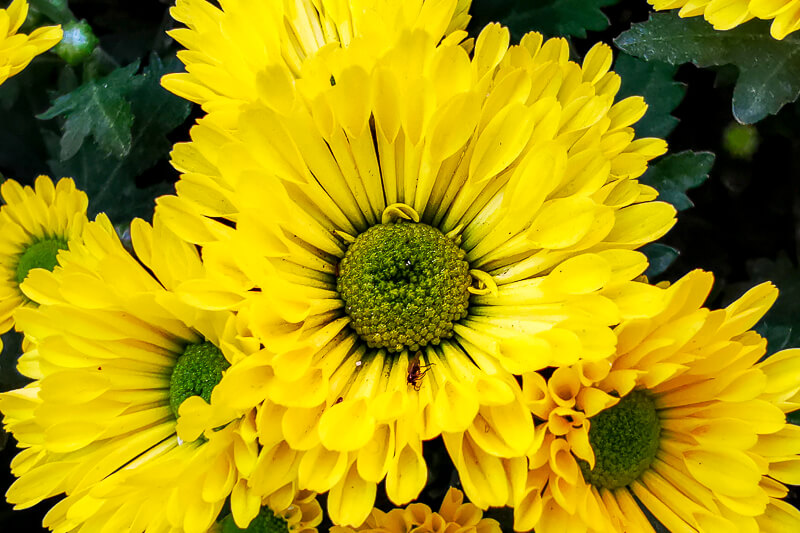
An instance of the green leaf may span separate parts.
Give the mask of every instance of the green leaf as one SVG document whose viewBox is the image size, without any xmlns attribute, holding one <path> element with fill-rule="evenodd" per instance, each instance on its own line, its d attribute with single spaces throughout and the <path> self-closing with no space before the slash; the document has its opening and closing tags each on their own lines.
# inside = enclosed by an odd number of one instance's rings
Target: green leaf
<svg viewBox="0 0 800 533">
<path fill-rule="evenodd" d="M 653 278 L 658 276 L 665 272 L 674 262 L 680 254 L 678 250 L 670 246 L 658 243 L 650 243 L 639 250 L 647 256 L 649 262 L 649 266 L 645 273 L 648 278 Z"/>
<path fill-rule="evenodd" d="M 41 13 L 54 22 L 62 24 L 66 24 L 75 20 L 75 18 L 68 6 L 67 0 L 31 0 L 30 5 L 31 11 Z"/>
<path fill-rule="evenodd" d="M 124 159 L 119 159 L 113 154 L 108 153 L 97 143 L 84 141 L 72 157 L 63 161 L 56 157 L 48 161 L 53 175 L 62 176 L 72 176 L 76 181 L 76 185 L 87 193 L 90 201 L 89 212 L 91 218 L 101 211 L 106 212 L 113 222 L 126 225 L 135 216 L 151 218 L 155 197 L 172 191 L 172 184 L 162 183 L 156 186 L 142 187 L 137 185 L 137 178 L 160 161 L 166 160 L 173 143 L 166 136 L 185 121 L 192 106 L 188 102 L 168 92 L 160 86 L 160 79 L 163 74 L 180 70 L 180 64 L 174 56 L 166 63 L 153 54 L 143 73 L 130 78 L 126 94 L 132 114 L 131 139 L 129 153 Z"/>
<path fill-rule="evenodd" d="M 45 121 L 60 116 L 67 117 L 61 144 L 61 159 L 65 161 L 77 153 L 89 133 L 105 152 L 119 158 L 127 156 L 131 149 L 131 131 L 133 116 L 130 105 L 125 96 L 132 87 L 134 76 L 139 67 L 139 63 L 135 62 L 126 67 L 117 69 L 106 77 L 88 82 L 71 92 L 56 99 L 50 109 L 36 117 Z"/>
<path fill-rule="evenodd" d="M 514 38 L 518 40 L 524 34 L 531 31 L 537 31 L 549 36 L 573 36 L 583 38 L 587 37 L 587 31 L 603 31 L 609 26 L 609 21 L 600 8 L 616 4 L 619 0 L 544 0 L 535 2 L 530 0 L 517 0 L 512 12 L 501 22 L 509 27 Z"/>
<path fill-rule="evenodd" d="M 659 192 L 659 199 L 670 203 L 679 211 L 693 207 L 693 203 L 686 194 L 686 190 L 699 186 L 708 179 L 708 174 L 713 164 L 715 156 L 710 152 L 700 152 L 684 151 L 674 154 L 668 155 L 651 166 L 640 180 L 640 182 L 656 188 Z"/>
<path fill-rule="evenodd" d="M 678 106 L 683 99 L 686 91 L 685 85 L 672 79 L 678 67 L 658 61 L 644 61 L 622 53 L 617 58 L 614 69 L 621 77 L 621 86 L 618 96 L 619 100 L 631 96 L 638 95 L 643 97 L 648 105 L 648 110 L 642 119 L 635 124 L 636 136 L 666 138 L 678 124 L 679 120 L 670 114 Z"/>
<path fill-rule="evenodd" d="M 739 76 L 733 93 L 733 116 L 742 123 L 753 123 L 779 111 L 782 106 L 797 99 L 800 94 L 800 33 L 791 34 L 779 42 L 769 35 L 769 22 L 754 20 L 728 31 L 718 31 L 700 17 L 682 19 L 673 13 L 654 13 L 648 22 L 637 24 L 614 40 L 616 45 L 625 52 L 649 60 L 664 61 L 674 65 L 689 62 L 701 67 L 731 64 L 739 68 Z"/>
</svg>

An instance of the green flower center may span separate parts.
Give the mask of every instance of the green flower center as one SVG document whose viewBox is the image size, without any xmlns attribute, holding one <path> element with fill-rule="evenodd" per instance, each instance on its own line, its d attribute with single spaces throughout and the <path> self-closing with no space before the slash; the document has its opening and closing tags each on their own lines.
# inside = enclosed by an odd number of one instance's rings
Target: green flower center
<svg viewBox="0 0 800 533">
<path fill-rule="evenodd" d="M 467 315 L 470 293 L 471 277 L 468 263 L 464 260 L 465 252 L 438 230 L 426 224 L 405 222 L 374 225 L 355 240 L 340 263 L 337 289 L 345 304 L 345 310 L 352 320 L 351 325 L 369 347 L 386 349 L 390 352 L 397 352 L 407 349 L 414 351 L 430 343 L 435 344 L 452 335 L 453 324 Z"/>
<path fill-rule="evenodd" d="M 207 341 L 188 345 L 178 359 L 171 375 L 169 397 L 171 408 L 177 419 L 180 405 L 188 398 L 192 396 L 201 396 L 206 402 L 210 402 L 212 390 L 221 380 L 223 371 L 227 369 L 230 365 L 221 352 L 214 344 Z"/>
<path fill-rule="evenodd" d="M 228 515 L 222 522 L 222 533 L 237 533 L 241 532 L 254 533 L 289 533 L 288 524 L 286 520 L 276 515 L 267 507 L 263 507 L 258 515 L 254 518 L 246 529 L 239 528 L 235 523 L 231 515 Z"/>
<path fill-rule="evenodd" d="M 57 264 L 57 255 L 59 251 L 68 249 L 68 244 L 66 239 L 60 238 L 49 238 L 40 240 L 30 245 L 20 256 L 16 271 L 16 279 L 17 283 L 22 283 L 26 278 L 30 270 L 37 268 L 42 268 L 52 272 Z"/>
<path fill-rule="evenodd" d="M 594 469 L 590 470 L 587 462 L 580 460 L 578 461 L 586 481 L 599 488 L 615 489 L 628 485 L 639 478 L 650 466 L 659 447 L 661 425 L 653 400 L 646 391 L 636 390 L 621 399 L 618 404 L 605 410 L 591 418 L 589 438 L 596 460 Z"/>
</svg>

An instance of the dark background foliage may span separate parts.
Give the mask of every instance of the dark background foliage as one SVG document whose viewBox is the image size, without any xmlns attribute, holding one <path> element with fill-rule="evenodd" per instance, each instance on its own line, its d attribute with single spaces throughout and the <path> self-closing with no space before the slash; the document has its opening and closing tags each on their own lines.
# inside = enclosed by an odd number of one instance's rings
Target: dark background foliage
<svg viewBox="0 0 800 533">
<path fill-rule="evenodd" d="M 770 352 L 789 346 L 800 346 L 800 276 L 797 245 L 800 234 L 800 104 L 776 101 L 768 111 L 745 107 L 740 94 L 748 80 L 746 60 L 736 50 L 710 58 L 713 47 L 701 46 L 706 56 L 695 66 L 660 49 L 643 49 L 626 35 L 617 40 L 618 46 L 648 62 L 615 50 L 615 68 L 624 78 L 620 96 L 644 94 L 651 108 L 636 128 L 639 136 L 659 136 L 668 139 L 671 154 L 656 162 L 643 180 L 659 189 L 663 197 L 681 210 L 677 226 L 659 243 L 645 248 L 651 259 L 650 280 L 675 280 L 696 267 L 714 272 L 717 280 L 709 306 L 725 305 L 756 283 L 770 279 L 782 290 L 778 302 L 758 327 L 770 341 Z M 167 162 L 171 144 L 185 139 L 200 110 L 160 89 L 158 77 L 181 67 L 174 57 L 177 47 L 164 32 L 173 26 L 168 0 L 69 0 L 68 11 L 64 0 L 32 0 L 41 9 L 28 20 L 38 25 L 84 19 L 99 39 L 99 47 L 86 56 L 48 53 L 36 59 L 27 70 L 0 86 L 0 174 L 30 185 L 37 175 L 70 176 L 89 194 L 91 215 L 105 210 L 122 232 L 133 216 L 151 217 L 154 197 L 170 192 L 177 175 Z M 473 0 L 473 35 L 489 21 L 503 21 L 517 38 L 529 30 L 569 37 L 574 59 L 578 59 L 597 41 L 608 43 L 651 16 L 646 0 Z M 436 507 L 447 488 L 458 481 L 441 442 L 427 443 L 425 454 L 432 474 L 420 499 Z M 0 501 L 0 532 L 41 532 L 41 519 L 54 502 L 46 501 L 29 510 L 13 511 L 5 501 Z M 13 332 L 4 336 L 5 349 L 0 359 L 0 390 L 10 390 L 26 383 L 14 368 L 20 341 Z M 8 466 L 17 451 L 13 438 L 0 431 L 0 492 L 14 482 Z M 742 28 L 743 32 L 767 32 L 764 23 L 752 22 Z M 509 511 L 494 510 L 489 513 L 509 525 Z M 690 22 L 699 33 L 706 31 L 703 20 L 694 19 Z M 757 123 L 743 127 L 734 117 Z M 674 24 L 667 14 L 659 23 Z M 765 54 L 771 53 L 772 42 L 766 42 Z M 789 499 L 797 505 L 797 491 Z M 379 495 L 379 505 L 390 503 Z"/>
</svg>

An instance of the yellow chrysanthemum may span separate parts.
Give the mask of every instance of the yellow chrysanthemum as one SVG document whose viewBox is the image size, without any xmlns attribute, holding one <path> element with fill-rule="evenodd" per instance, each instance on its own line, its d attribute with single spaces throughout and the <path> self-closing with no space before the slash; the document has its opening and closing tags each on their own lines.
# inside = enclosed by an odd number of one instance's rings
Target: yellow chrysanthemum
<svg viewBox="0 0 800 533">
<path fill-rule="evenodd" d="M 696 270 L 665 291 L 665 309 L 651 318 L 627 320 L 617 327 L 618 351 L 610 360 L 556 368 L 548 379 L 533 373 L 523 376 L 524 399 L 539 422 L 543 442 L 530 453 L 527 471 L 521 473 L 519 461 L 508 468 L 507 483 L 515 496 L 515 530 L 562 531 L 653 531 L 636 499 L 670 531 L 697 532 L 740 531 L 784 532 L 800 530 L 800 512 L 781 500 L 788 492 L 783 483 L 800 484 L 800 428 L 787 423 L 784 413 L 800 408 L 800 350 L 787 350 L 762 361 L 767 342 L 750 329 L 774 302 L 777 292 L 769 283 L 757 286 L 725 309 L 712 311 L 700 307 L 711 289 L 712 275 Z M 488 487 L 471 482 L 498 461 L 486 455 L 472 461 L 455 453 L 467 494 L 486 500 Z M 446 440 L 450 448 L 463 444 L 456 439 Z"/>
<path fill-rule="evenodd" d="M 172 17 L 188 26 L 168 33 L 188 49 L 177 54 L 186 67 L 187 73 L 170 74 L 162 78 L 163 86 L 181 97 L 203 105 L 206 111 L 271 97 L 284 89 L 283 85 L 290 79 L 299 75 L 304 60 L 329 43 L 349 44 L 354 38 L 369 36 L 376 53 L 390 46 L 404 30 L 422 27 L 439 37 L 465 28 L 469 20 L 470 0 L 361 0 L 345 2 L 337 0 L 223 0 L 219 9 L 207 0 L 179 0 L 171 11 Z"/>
<path fill-rule="evenodd" d="M 0 84 L 4 83 L 8 78 L 21 72 L 31 61 L 34 57 L 48 50 L 54 46 L 62 39 L 63 33 L 60 26 L 51 26 L 38 28 L 28 35 L 16 33 L 27 18 L 28 10 L 28 4 L 26 0 L 13 0 L 7 9 L 0 9 Z"/>
<path fill-rule="evenodd" d="M 679 16 L 683 17 L 702 16 L 718 30 L 729 30 L 754 18 L 772 20 L 770 32 L 775 39 L 781 40 L 789 34 L 800 29 L 800 0 L 647 0 L 657 11 L 680 8 Z"/>
<path fill-rule="evenodd" d="M 0 209 L 0 333 L 4 333 L 14 326 L 13 312 L 17 309 L 28 304 L 29 300 L 22 292 L 19 287 L 32 269 L 41 268 L 51 270 L 58 264 L 57 255 L 59 251 L 67 248 L 68 244 L 79 238 L 87 219 L 86 214 L 88 199 L 85 193 L 76 189 L 72 179 L 63 178 L 54 186 L 49 177 L 41 176 L 36 179 L 34 188 L 22 186 L 14 180 L 6 180 L 0 187 L 0 195 L 5 203 Z"/>
<path fill-rule="evenodd" d="M 86 225 L 81 242 L 70 242 L 54 271 L 33 270 L 20 288 L 38 305 L 16 310 L 17 324 L 29 340 L 29 350 L 21 357 L 20 370 L 36 380 L 26 387 L 0 395 L 5 427 L 13 434 L 23 449 L 12 462 L 12 471 L 18 478 L 5 497 L 19 509 L 64 492 L 68 495 L 45 516 L 44 525 L 58 532 L 157 531 L 206 533 L 228 497 L 236 520 L 246 525 L 258 513 L 263 499 L 274 497 L 290 503 L 296 492 L 295 476 L 274 469 L 268 453 L 281 445 L 265 448 L 260 461 L 256 410 L 215 409 L 215 426 L 201 437 L 195 421 L 198 401 L 206 406 L 225 368 L 261 348 L 230 312 L 201 310 L 180 302 L 171 291 L 183 278 L 201 276 L 203 268 L 197 248 L 179 240 L 159 224 L 152 227 L 140 220 L 134 221 L 131 238 L 139 260 L 127 253 L 105 215 Z M 262 431 L 262 446 L 270 439 L 283 441 Z M 190 422 L 181 430 L 185 412 Z"/>
<path fill-rule="evenodd" d="M 371 513 L 366 522 L 358 528 L 353 529 L 348 527 L 334 526 L 329 533 L 406 533 L 412 531 L 416 533 L 433 533 L 453 531 L 464 533 L 501 533 L 502 531 L 497 521 L 493 519 L 483 518 L 482 510 L 473 504 L 464 502 L 464 494 L 452 486 L 445 495 L 438 512 L 433 512 L 428 505 L 420 503 L 413 503 L 402 509 L 394 509 L 386 513 L 376 508 Z"/>
<path fill-rule="evenodd" d="M 286 501 L 283 495 L 274 495 L 262 503 L 262 507 L 258 515 L 245 530 L 243 524 L 241 529 L 233 517 L 229 515 L 211 529 L 211 533 L 236 533 L 242 531 L 249 531 L 264 533 L 317 533 L 317 527 L 322 521 L 322 510 L 315 493 L 307 491 L 299 491 L 294 498 Z"/>
<path fill-rule="evenodd" d="M 622 318 L 651 313 L 659 289 L 631 281 L 646 269 L 646 259 L 635 248 L 664 234 L 674 222 L 674 208 L 654 200 L 656 191 L 635 181 L 651 158 L 666 150 L 659 139 L 634 139 L 633 124 L 647 108 L 638 96 L 613 103 L 621 79 L 609 69 L 613 55 L 605 44 L 592 48 L 582 66 L 569 61 L 567 41 L 530 34 L 510 49 L 508 30 L 493 24 L 480 33 L 472 56 L 462 47 L 460 34 L 444 39 L 421 30 L 404 33 L 395 47 L 376 57 L 368 39 L 325 48 L 305 62 L 297 85 L 289 84 L 283 97 L 245 107 L 234 131 L 220 126 L 213 112 L 192 130 L 193 142 L 175 146 L 172 163 L 183 173 L 175 196 L 159 198 L 156 215 L 187 241 L 202 245 L 205 263 L 216 279 L 187 281 L 178 291 L 187 302 L 212 309 L 235 308 L 272 356 L 247 359 L 229 369 L 219 388 L 223 404 L 243 408 L 270 399 L 290 447 L 304 452 L 298 469 L 300 488 L 329 493 L 328 510 L 335 524 L 359 526 L 372 509 L 377 484 L 385 478 L 389 498 L 399 505 L 415 498 L 428 478 L 421 442 L 447 432 L 478 434 L 480 445 L 503 457 L 523 456 L 535 438 L 530 413 L 523 407 L 515 374 L 611 356 L 616 340 L 609 328 Z"/>
</svg>

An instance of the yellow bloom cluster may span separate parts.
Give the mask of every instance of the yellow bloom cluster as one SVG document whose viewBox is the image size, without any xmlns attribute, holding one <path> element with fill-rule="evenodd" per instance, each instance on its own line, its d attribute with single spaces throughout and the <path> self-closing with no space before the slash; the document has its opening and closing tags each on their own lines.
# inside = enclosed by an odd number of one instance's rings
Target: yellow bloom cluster
<svg viewBox="0 0 800 533">
<path fill-rule="evenodd" d="M 651 317 L 623 321 L 614 331 L 618 339 L 616 353 L 608 360 L 558 367 L 547 380 L 535 373 L 523 375 L 524 400 L 538 422 L 539 440 L 523 461 L 504 463 L 474 445 L 451 437 L 445 439 L 472 500 L 497 506 L 497 494 L 508 494 L 515 507 L 515 530 L 562 531 L 565 526 L 576 531 L 653 531 L 635 499 L 671 531 L 791 531 L 800 523 L 800 512 L 779 499 L 788 493 L 783 483 L 800 483 L 800 429 L 785 422 L 784 412 L 797 410 L 800 397 L 800 350 L 787 350 L 762 361 L 767 342 L 750 329 L 764 314 L 778 295 L 774 287 L 767 283 L 754 288 L 725 309 L 712 311 L 700 307 L 711 289 L 712 275 L 695 270 L 663 292 L 663 309 Z M 489 480 L 484 473 L 502 467 L 507 475 Z M 469 444 L 476 454 L 468 461 L 461 453 Z"/>
<path fill-rule="evenodd" d="M 297 469 L 300 487 L 328 493 L 328 512 L 335 523 L 357 526 L 370 514 L 378 483 L 385 479 L 388 498 L 399 504 L 415 499 L 428 478 L 422 442 L 446 433 L 484 435 L 486 447 L 506 457 L 523 455 L 535 439 L 534 424 L 515 376 L 554 365 L 606 358 L 613 353 L 615 338 L 610 328 L 621 319 L 647 313 L 657 289 L 632 280 L 647 268 L 644 256 L 631 250 L 664 234 L 674 222 L 674 208 L 654 200 L 654 190 L 637 182 L 649 159 L 665 151 L 661 139 L 635 139 L 631 126 L 647 109 L 640 97 L 614 103 L 620 77 L 609 71 L 611 52 L 607 46 L 594 47 L 581 66 L 568 60 L 567 42 L 531 34 L 511 48 L 508 30 L 492 24 L 479 35 L 471 56 L 460 32 L 446 37 L 420 30 L 407 33 L 383 54 L 369 35 L 344 47 L 328 47 L 306 61 L 297 83 L 287 83 L 283 99 L 245 105 L 233 130 L 212 111 L 192 132 L 193 142 L 176 146 L 172 161 L 183 174 L 174 197 L 159 198 L 156 216 L 182 238 L 203 247 L 206 266 L 217 278 L 188 282 L 178 289 L 182 297 L 208 309 L 235 309 L 267 351 L 230 368 L 217 389 L 220 403 L 243 409 L 269 402 L 278 406 L 271 415 L 291 448 L 303 454 Z M 363 340 L 351 320 L 353 303 L 343 301 L 336 272 L 367 230 L 423 225 L 460 250 L 471 274 L 459 290 L 470 299 L 468 312 L 453 324 L 432 323 L 410 333 L 410 322 L 387 316 L 370 343 Z M 403 267 L 422 260 L 403 248 L 384 252 L 399 257 Z M 376 314 L 404 311 L 385 302 L 366 313 L 370 321 Z M 431 338 L 427 345 L 404 343 L 403 338 L 417 333 Z M 430 315 L 441 301 L 414 303 Z M 391 275 L 379 281 L 389 290 L 396 281 Z M 376 338 L 399 339 L 390 348 Z"/>
<path fill-rule="evenodd" d="M 438 512 L 433 512 L 428 505 L 417 503 L 412 504 L 402 509 L 394 509 L 386 513 L 378 509 L 374 509 L 364 524 L 355 529 L 347 527 L 335 526 L 329 531 L 333 533 L 404 533 L 411 531 L 422 533 L 433 533 L 445 531 L 457 531 L 473 533 L 502 533 L 498 521 L 482 517 L 482 511 L 472 503 L 464 503 L 464 494 L 456 488 L 450 488 L 444 497 Z"/>
<path fill-rule="evenodd" d="M 23 331 L 26 345 L 18 367 L 33 383 L 0 396 L 5 425 L 23 449 L 11 465 L 18 479 L 5 496 L 20 509 L 65 493 L 45 518 L 45 526 L 64 533 L 233 531 L 237 528 L 315 533 L 323 517 L 316 493 L 325 493 L 333 532 L 500 531 L 480 509 L 509 505 L 518 531 L 653 531 L 640 505 L 672 531 L 788 531 L 800 529 L 800 513 L 781 500 L 788 484 L 800 482 L 800 435 L 783 414 L 800 408 L 800 350 L 787 350 L 762 361 L 766 342 L 751 329 L 777 296 L 770 284 L 758 286 L 724 310 L 702 309 L 713 278 L 697 270 L 670 287 L 652 286 L 642 276 L 648 260 L 636 249 L 663 236 L 675 223 L 675 210 L 638 179 L 667 146 L 661 139 L 636 138 L 633 126 L 647 111 L 642 97 L 616 99 L 620 84 L 608 45 L 593 46 L 580 65 L 570 60 L 568 42 L 531 33 L 512 46 L 508 29 L 492 23 L 471 40 L 464 30 L 469 3 L 462 0 L 336 1 L 179 0 L 172 14 L 188 26 L 174 31 L 187 72 L 164 77 L 165 87 L 202 105 L 207 113 L 171 154 L 180 175 L 175 194 L 158 198 L 153 223 L 133 221 L 127 250 L 105 215 L 86 220 L 86 197 L 68 180 L 39 179 L 34 190 L 6 181 L 0 213 L 0 324 Z M 451 488 L 437 513 L 419 502 L 386 513 L 374 508 L 380 484 L 396 506 L 418 499 L 429 478 L 425 442 L 441 437 L 465 492 Z"/>
<path fill-rule="evenodd" d="M 800 29 L 800 0 L 647 0 L 657 10 L 680 9 L 679 16 L 684 17 L 702 16 L 718 30 L 729 30 L 754 18 L 772 20 L 770 32 L 775 39 L 782 40 L 789 34 Z"/>
<path fill-rule="evenodd" d="M 25 68 L 34 57 L 48 50 L 54 46 L 62 39 L 63 33 L 60 26 L 51 26 L 38 28 L 28 35 L 16 33 L 24 22 L 28 13 L 28 4 L 26 0 L 13 0 L 7 9 L 0 9 L 0 84 L 4 83 L 8 78 L 17 74 Z"/>
</svg>

